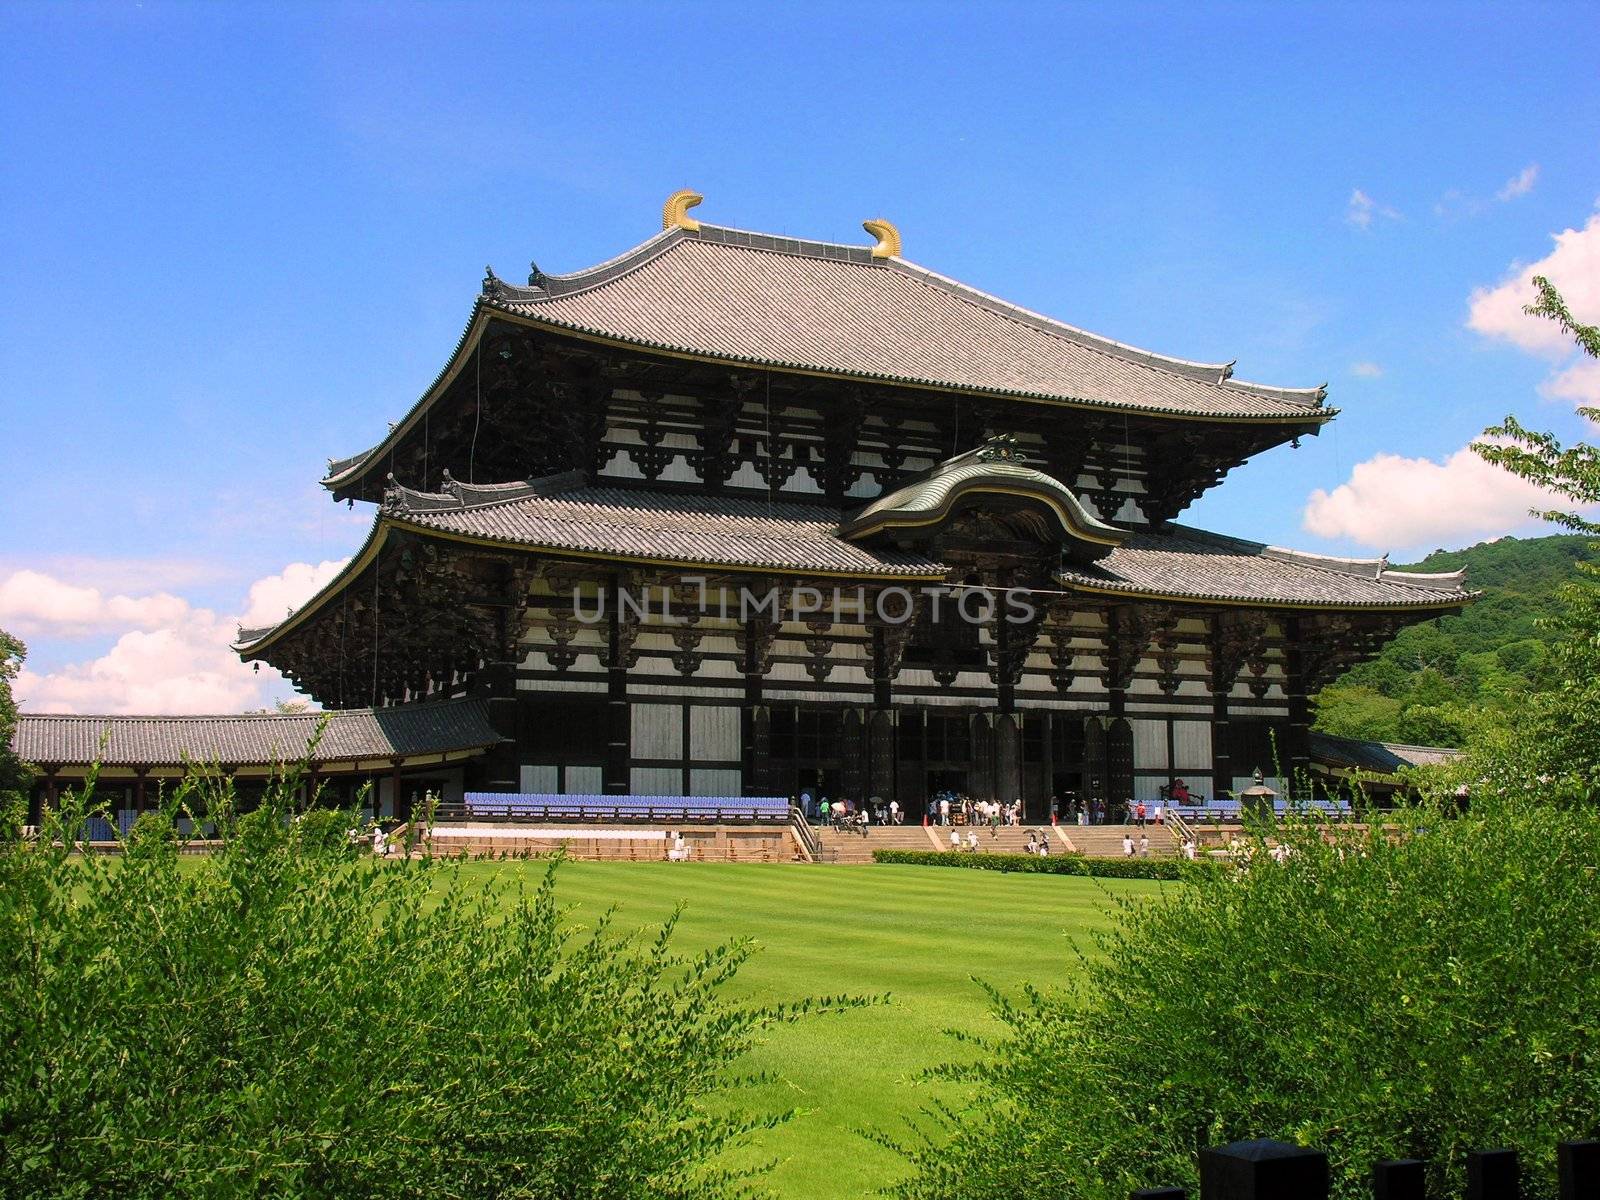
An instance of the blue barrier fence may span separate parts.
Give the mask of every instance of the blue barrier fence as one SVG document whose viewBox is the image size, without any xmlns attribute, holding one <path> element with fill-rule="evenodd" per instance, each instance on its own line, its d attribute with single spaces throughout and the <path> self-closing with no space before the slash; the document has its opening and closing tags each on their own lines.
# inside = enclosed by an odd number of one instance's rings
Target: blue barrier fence
<svg viewBox="0 0 1600 1200">
<path fill-rule="evenodd" d="M 720 797 L 580 795 L 468 792 L 458 810 L 453 806 L 441 806 L 438 816 L 447 819 L 458 816 L 470 820 L 531 822 L 627 822 L 650 823 L 672 822 L 733 823 L 743 822 L 784 823 L 789 819 L 789 801 L 783 797 Z"/>
</svg>

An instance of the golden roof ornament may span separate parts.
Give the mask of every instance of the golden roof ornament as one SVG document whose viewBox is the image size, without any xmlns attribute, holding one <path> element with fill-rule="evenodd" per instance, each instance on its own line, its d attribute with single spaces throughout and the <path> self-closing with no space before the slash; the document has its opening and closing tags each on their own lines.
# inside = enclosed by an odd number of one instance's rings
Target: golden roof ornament
<svg viewBox="0 0 1600 1200">
<path fill-rule="evenodd" d="M 900 233 L 893 224 L 881 218 L 864 221 L 863 228 L 878 239 L 877 244 L 871 249 L 873 259 L 886 259 L 901 256 L 902 246 Z"/>
<path fill-rule="evenodd" d="M 664 231 L 676 227 L 689 232 L 696 232 L 701 228 L 700 223 L 687 214 L 687 210 L 702 203 L 704 196 L 690 189 L 682 189 L 670 195 L 663 206 L 662 227 Z"/>
</svg>

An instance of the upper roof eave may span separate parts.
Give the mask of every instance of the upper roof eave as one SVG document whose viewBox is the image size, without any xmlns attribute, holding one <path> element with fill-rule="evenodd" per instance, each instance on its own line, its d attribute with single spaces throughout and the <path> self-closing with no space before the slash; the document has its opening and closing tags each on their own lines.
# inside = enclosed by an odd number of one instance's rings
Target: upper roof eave
<svg viewBox="0 0 1600 1200">
<path fill-rule="evenodd" d="M 902 258 L 873 260 L 870 248 L 784 237 L 703 224 L 695 231 L 673 227 L 598 265 L 564 275 L 537 274 L 539 286 L 519 287 L 489 276 L 452 355 L 431 384 L 383 440 L 360 454 L 330 461 L 322 486 L 335 492 L 367 476 L 373 463 L 405 437 L 463 366 L 491 314 L 583 340 L 715 363 L 948 392 L 1016 399 L 1202 423 L 1280 424 L 1319 427 L 1339 412 L 1323 406 L 1327 388 L 1277 388 L 1232 379 L 1232 363 L 1204 363 L 1163 355 L 1107 338 L 1018 306 Z M 1010 388 L 973 386 L 917 376 L 829 368 L 771 357 L 706 353 L 695 348 L 597 330 L 536 311 L 541 301 L 568 296 L 610 282 L 648 263 L 672 247 L 688 239 L 717 242 L 775 253 L 817 257 L 900 271 L 1006 317 L 1035 326 L 1084 347 L 1180 377 L 1302 410 L 1207 414 L 1180 408 Z"/>
</svg>

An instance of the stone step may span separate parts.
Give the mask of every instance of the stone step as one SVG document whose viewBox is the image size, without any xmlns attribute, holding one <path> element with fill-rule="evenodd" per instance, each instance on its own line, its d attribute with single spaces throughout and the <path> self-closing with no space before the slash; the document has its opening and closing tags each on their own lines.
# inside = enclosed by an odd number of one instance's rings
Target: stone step
<svg viewBox="0 0 1600 1200">
<path fill-rule="evenodd" d="M 1149 838 L 1151 857 L 1172 857 L 1179 853 L 1180 843 L 1173 827 L 1150 823 L 1141 830 L 1137 825 L 1106 825 L 1061 827 L 1063 831 L 1081 853 L 1093 857 L 1123 857 L 1122 840 L 1125 834 L 1131 835 L 1136 846 L 1142 833 Z"/>
</svg>

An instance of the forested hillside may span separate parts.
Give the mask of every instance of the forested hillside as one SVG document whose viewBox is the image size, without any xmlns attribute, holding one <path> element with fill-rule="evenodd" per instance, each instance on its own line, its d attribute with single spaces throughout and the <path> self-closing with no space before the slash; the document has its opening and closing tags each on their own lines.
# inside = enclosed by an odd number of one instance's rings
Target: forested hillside
<svg viewBox="0 0 1600 1200">
<path fill-rule="evenodd" d="M 1587 536 L 1564 535 L 1522 540 L 1509 537 L 1458 551 L 1437 551 L 1407 569 L 1434 571 L 1468 570 L 1467 585 L 1483 595 L 1462 613 L 1405 629 L 1378 658 L 1351 671 L 1316 697 L 1315 728 L 1334 735 L 1418 744 L 1459 746 L 1463 727 L 1457 708 L 1463 705 L 1512 706 L 1520 695 L 1539 686 L 1550 637 L 1537 624 L 1558 609 L 1557 589 L 1576 578 L 1578 561 L 1600 561 Z"/>
</svg>

